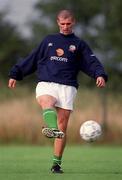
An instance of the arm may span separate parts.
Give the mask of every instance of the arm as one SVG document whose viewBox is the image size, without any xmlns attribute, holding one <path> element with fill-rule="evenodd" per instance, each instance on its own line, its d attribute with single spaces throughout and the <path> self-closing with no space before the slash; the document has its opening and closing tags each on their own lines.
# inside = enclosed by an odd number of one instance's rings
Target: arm
<svg viewBox="0 0 122 180">
<path fill-rule="evenodd" d="M 105 73 L 103 65 L 101 63 L 96 57 L 93 53 L 91 49 L 89 47 L 84 41 L 82 44 L 81 42 L 80 49 L 80 70 L 81 70 L 88 75 L 96 80 L 96 85 L 99 87 L 103 87 L 105 86 L 105 82 L 106 82 L 108 78 L 106 73 Z"/>
<path fill-rule="evenodd" d="M 18 80 L 18 81 L 23 79 L 24 77 L 32 73 L 36 70 L 38 57 L 38 53 L 39 49 L 37 49 L 35 50 L 26 57 L 26 58 L 19 60 L 19 62 L 14 65 L 11 69 L 9 75 L 10 78 L 13 79 Z"/>
<path fill-rule="evenodd" d="M 10 78 L 8 82 L 8 87 L 11 88 L 15 88 L 16 86 L 17 79 L 19 81 L 23 79 L 23 77 L 32 73 L 36 70 L 36 65 L 38 57 L 37 56 L 38 51 L 36 50 L 34 51 L 28 56 L 23 60 L 19 61 L 18 63 L 14 65 L 10 71 L 9 76 Z"/>
<path fill-rule="evenodd" d="M 37 68 L 38 60 L 42 59 L 44 55 L 45 49 L 45 44 L 43 40 L 40 45 L 35 49 L 25 58 L 21 60 L 11 68 L 9 75 L 10 79 L 18 80 L 18 81 L 23 79 L 26 76 L 31 74 L 37 70 Z"/>
</svg>

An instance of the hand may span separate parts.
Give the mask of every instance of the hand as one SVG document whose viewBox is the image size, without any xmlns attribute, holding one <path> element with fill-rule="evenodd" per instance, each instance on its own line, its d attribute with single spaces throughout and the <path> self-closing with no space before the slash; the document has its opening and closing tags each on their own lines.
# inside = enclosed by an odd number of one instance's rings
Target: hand
<svg viewBox="0 0 122 180">
<path fill-rule="evenodd" d="M 97 77 L 96 82 L 97 87 L 103 88 L 104 86 L 105 88 L 105 82 L 104 78 L 100 76 L 101 77 Z"/>
<path fill-rule="evenodd" d="M 9 79 L 8 86 L 10 88 L 15 88 L 16 86 L 16 80 L 14 79 Z"/>
</svg>

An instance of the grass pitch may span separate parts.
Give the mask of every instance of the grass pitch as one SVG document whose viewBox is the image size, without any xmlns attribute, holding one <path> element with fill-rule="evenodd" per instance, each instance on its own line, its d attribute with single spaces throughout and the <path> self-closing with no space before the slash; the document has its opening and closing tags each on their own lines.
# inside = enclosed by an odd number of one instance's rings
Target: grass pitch
<svg viewBox="0 0 122 180">
<path fill-rule="evenodd" d="M 52 147 L 30 146 L 0 146 L 0 180 L 61 180 L 99 180 L 122 180 L 122 147 L 107 147 L 101 146 L 103 147 L 86 146 L 80 145 L 82 146 L 67 146 L 64 153 L 63 162 L 62 166 L 65 174 L 53 174 L 49 171 L 52 164 L 52 155 L 53 151 Z"/>
</svg>

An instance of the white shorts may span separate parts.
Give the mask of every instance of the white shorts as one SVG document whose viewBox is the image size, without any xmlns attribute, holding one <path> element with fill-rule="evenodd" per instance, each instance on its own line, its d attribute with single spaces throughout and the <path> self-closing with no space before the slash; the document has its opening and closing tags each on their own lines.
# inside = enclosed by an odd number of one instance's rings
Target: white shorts
<svg viewBox="0 0 122 180">
<path fill-rule="evenodd" d="M 57 107 L 63 108 L 64 109 L 73 110 L 73 105 L 74 101 L 77 91 L 77 89 L 76 88 L 72 86 L 64 85 L 56 83 L 50 82 L 39 82 L 36 87 L 36 98 L 37 98 L 42 95 L 50 95 L 56 98 L 57 101 L 55 105 Z"/>
</svg>

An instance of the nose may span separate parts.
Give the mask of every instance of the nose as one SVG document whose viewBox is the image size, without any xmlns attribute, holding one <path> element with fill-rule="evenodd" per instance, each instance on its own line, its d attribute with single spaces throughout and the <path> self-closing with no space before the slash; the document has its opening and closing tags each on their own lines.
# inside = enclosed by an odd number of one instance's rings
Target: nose
<svg viewBox="0 0 122 180">
<path fill-rule="evenodd" d="M 64 24 L 64 29 L 67 29 L 68 25 L 67 27 L 67 24 Z"/>
</svg>

